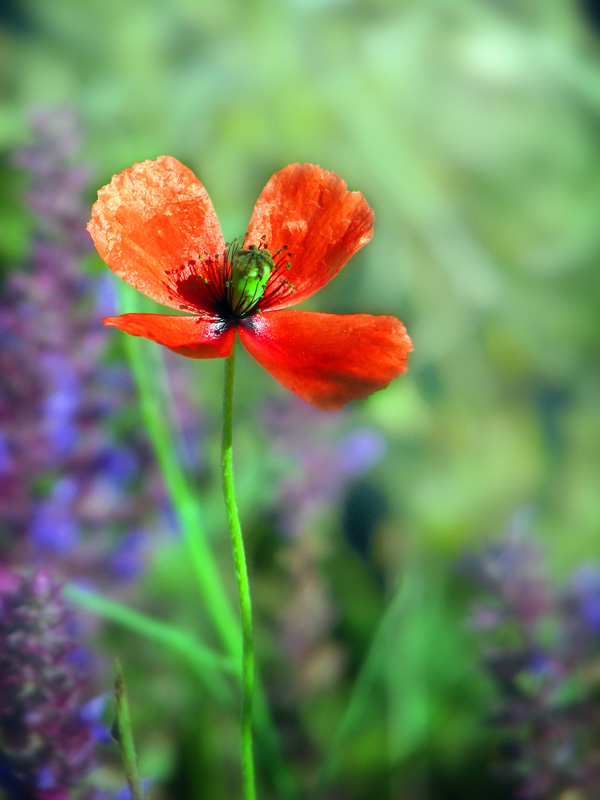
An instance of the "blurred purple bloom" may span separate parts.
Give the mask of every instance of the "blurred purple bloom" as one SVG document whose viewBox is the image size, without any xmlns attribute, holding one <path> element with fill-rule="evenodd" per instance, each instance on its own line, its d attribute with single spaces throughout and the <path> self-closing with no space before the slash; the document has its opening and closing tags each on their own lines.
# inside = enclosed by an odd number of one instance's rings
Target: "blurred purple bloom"
<svg viewBox="0 0 600 800">
<path fill-rule="evenodd" d="M 97 722 L 103 713 L 108 699 L 108 694 L 104 693 L 91 699 L 79 709 L 79 715 L 82 721 L 89 723 Z"/>
<path fill-rule="evenodd" d="M 593 565 L 585 565 L 577 570 L 572 577 L 569 586 L 570 595 L 586 625 L 596 634 L 600 634 L 600 567 Z"/>
<path fill-rule="evenodd" d="M 150 529 L 148 515 L 161 504 L 164 491 L 146 442 L 135 426 L 111 430 L 110 422 L 134 401 L 135 395 L 128 369 L 118 363 L 105 364 L 108 339 L 96 306 L 114 307 L 114 289 L 103 279 L 84 274 L 80 259 L 94 249 L 85 228 L 89 213 L 88 189 L 91 170 L 74 161 L 82 134 L 71 110 L 38 111 L 32 118 L 33 144 L 16 154 L 14 161 L 29 173 L 30 185 L 25 199 L 35 222 L 28 268 L 10 272 L 3 283 L 0 306 L 0 381 L 0 556 L 14 564 L 51 561 L 65 573 L 95 573 L 122 578 L 135 574 L 132 545 L 125 545 L 130 563 L 115 570 L 110 564 L 117 542 L 130 532 Z"/>
<path fill-rule="evenodd" d="M 70 652 L 68 657 L 70 661 L 72 661 L 78 670 L 85 672 L 91 670 L 93 665 L 93 659 L 90 650 L 82 645 L 83 646 L 76 647 Z M 79 631 L 75 629 L 70 630 L 71 635 L 75 636 L 79 635 Z"/>
<path fill-rule="evenodd" d="M 385 455 L 386 445 L 383 435 L 378 431 L 368 428 L 363 428 L 354 431 L 347 435 L 341 442 L 337 450 L 336 458 L 340 474 L 348 478 L 362 475 L 381 461 Z"/>
<path fill-rule="evenodd" d="M 100 744 L 112 744 L 114 740 L 108 727 L 100 722 L 102 716 L 104 712 L 109 696 L 106 692 L 95 697 L 79 709 L 79 715 L 81 720 L 90 725 L 90 731 L 94 741 Z"/>
<path fill-rule="evenodd" d="M 479 633 L 483 664 L 496 686 L 497 700 L 491 717 L 502 734 L 505 756 L 499 763 L 499 772 L 514 785 L 518 797 L 548 800 L 582 792 L 583 797 L 600 782 L 600 755 L 596 747 L 600 738 L 600 654 L 590 634 L 600 619 L 600 572 L 586 565 L 573 575 L 564 589 L 553 587 L 547 574 L 540 549 L 521 531 L 513 531 L 504 541 L 465 561 L 465 570 L 479 586 L 480 594 L 473 609 L 470 625 Z"/>
<path fill-rule="evenodd" d="M 121 445 L 115 445 L 106 448 L 106 450 L 100 454 L 96 465 L 98 469 L 118 485 L 131 482 L 139 473 L 140 469 L 140 464 L 139 457 L 132 448 Z"/>
<path fill-rule="evenodd" d="M 0 430 L 0 475 L 8 470 L 10 466 L 11 462 L 10 449 L 8 440 L 6 436 Z"/>
<path fill-rule="evenodd" d="M 134 531 L 128 533 L 122 537 L 115 548 L 109 555 L 107 561 L 110 572 L 115 578 L 122 579 L 127 579 L 135 577 L 142 569 L 144 565 L 146 556 L 145 551 L 147 540 L 147 535 L 142 531 Z"/>
<path fill-rule="evenodd" d="M 348 484 L 364 475 L 383 459 L 385 452 L 385 439 L 376 429 L 362 428 L 345 434 L 342 428 L 348 416 L 345 412 L 322 412 L 296 397 L 267 401 L 262 408 L 262 420 L 276 450 L 285 456 L 285 463 L 293 465 L 293 470 L 276 479 L 277 494 L 275 502 L 278 527 L 295 536 L 308 526 L 313 515 L 341 502 L 344 491 Z"/>
<path fill-rule="evenodd" d="M 131 794 L 127 785 L 114 796 L 113 800 L 131 800 Z M 142 779 L 142 788 L 146 793 L 152 784 L 152 779 Z"/>
<path fill-rule="evenodd" d="M 80 646 L 71 633 L 72 613 L 62 600 L 59 586 L 46 573 L 38 572 L 27 578 L 0 566 L 0 785 L 10 797 L 26 797 L 32 800 L 46 800 L 69 797 L 69 790 L 83 779 L 95 765 L 95 740 L 91 723 L 81 713 L 90 671 L 80 669 L 80 661 L 70 657 Z"/>
<path fill-rule="evenodd" d="M 37 504 L 33 511 L 30 530 L 30 541 L 36 551 L 49 553 L 62 554 L 69 553 L 77 543 L 79 539 L 79 527 L 69 508 L 51 498 Z"/>
<path fill-rule="evenodd" d="M 95 300 L 96 305 L 95 310 L 99 318 L 118 314 L 118 296 L 113 277 L 104 273 L 98 280 L 96 285 Z"/>
<path fill-rule="evenodd" d="M 59 455 L 66 455 L 73 449 L 77 442 L 77 414 L 81 406 L 82 398 L 79 380 L 75 370 L 75 365 L 70 363 L 67 357 L 54 353 L 47 353 L 41 360 L 48 377 L 48 393 L 43 400 L 42 407 L 46 429 L 50 440 Z"/>
<path fill-rule="evenodd" d="M 52 789 L 56 789 L 56 783 L 54 775 L 51 769 L 47 767 L 42 767 L 39 771 L 37 779 L 37 788 L 43 791 Z"/>
</svg>

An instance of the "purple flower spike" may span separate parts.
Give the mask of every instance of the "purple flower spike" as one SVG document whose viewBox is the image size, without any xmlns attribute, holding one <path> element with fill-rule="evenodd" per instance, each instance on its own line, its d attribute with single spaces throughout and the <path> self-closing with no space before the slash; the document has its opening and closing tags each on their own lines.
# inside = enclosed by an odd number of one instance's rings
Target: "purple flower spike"
<svg viewBox="0 0 600 800">
<path fill-rule="evenodd" d="M 38 800 L 68 800 L 71 787 L 76 786 L 95 765 L 95 737 L 92 723 L 86 716 L 91 704 L 82 705 L 89 676 L 71 656 L 80 647 L 70 631 L 73 627 L 72 613 L 62 599 L 59 587 L 45 571 L 26 577 L 0 568 L 0 785 L 10 797 Z"/>
<path fill-rule="evenodd" d="M 164 498 L 164 488 L 140 426 L 112 426 L 113 419 L 136 400 L 129 370 L 116 358 L 108 359 L 109 338 L 99 319 L 116 304 L 115 290 L 103 279 L 86 273 L 81 260 L 94 249 L 85 228 L 89 213 L 89 169 L 76 161 L 81 134 L 75 114 L 67 109 L 36 111 L 31 120 L 34 144 L 18 153 L 12 161 L 27 171 L 28 189 L 25 200 L 32 222 L 31 248 L 27 262 L 14 268 L 4 277 L 0 302 L 0 383 L 0 559 L 13 566 L 51 564 L 60 575 L 95 577 L 98 583 L 115 573 L 109 559 L 118 542 L 133 531 L 157 529 L 151 517 Z M 131 562 L 125 571 L 135 573 Z"/>
<path fill-rule="evenodd" d="M 473 609 L 472 626 L 481 640 L 483 665 L 496 687 L 496 704 L 491 717 L 502 735 L 504 756 L 498 770 L 513 783 L 517 797 L 545 800 L 570 797 L 595 798 L 600 781 L 600 762 L 596 745 L 600 739 L 600 710 L 596 699 L 600 696 L 600 660 L 597 637 L 589 635 L 600 631 L 600 573 L 595 567 L 583 566 L 573 575 L 564 590 L 552 586 L 539 548 L 523 532 L 513 533 L 505 541 L 468 560 L 466 565 L 468 573 L 479 584 L 480 594 Z"/>
</svg>

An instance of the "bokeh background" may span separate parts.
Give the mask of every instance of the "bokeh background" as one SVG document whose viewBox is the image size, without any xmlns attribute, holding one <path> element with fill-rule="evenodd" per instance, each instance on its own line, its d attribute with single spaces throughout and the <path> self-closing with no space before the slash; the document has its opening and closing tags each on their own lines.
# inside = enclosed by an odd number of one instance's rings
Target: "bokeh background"
<svg viewBox="0 0 600 800">
<path fill-rule="evenodd" d="M 465 798 L 514 796 L 494 767 L 500 736 L 490 720 L 499 690 L 485 670 L 478 635 L 467 623 L 474 586 L 457 565 L 515 529 L 540 543 L 552 587 L 600 557 L 599 469 L 600 111 L 599 7 L 593 0 L 403 0 L 173 0 L 169 3 L 107 0 L 4 1 L 0 13 L 0 225 L 1 307 L 0 559 L 12 570 L 42 566 L 70 587 L 86 588 L 183 630 L 218 652 L 235 646 L 234 586 L 219 478 L 221 362 L 191 362 L 101 327 L 100 316 L 116 308 L 152 310 L 151 303 L 120 286 L 92 250 L 84 230 L 96 189 L 133 162 L 170 153 L 192 168 L 208 188 L 227 239 L 243 233 L 254 202 L 271 173 L 293 161 L 311 161 L 336 172 L 365 195 L 376 214 L 375 236 L 330 285 L 304 305 L 317 311 L 391 313 L 404 321 L 415 344 L 408 373 L 382 392 L 339 413 L 320 414 L 287 394 L 244 354 L 238 360 L 235 436 L 239 501 L 249 556 L 260 666 L 274 734 L 257 740 L 259 782 L 262 798 Z M 201 666 L 97 608 L 82 614 L 80 637 L 88 652 L 91 693 L 110 692 L 115 654 L 126 668 L 141 766 L 153 798 L 239 797 L 235 684 L 214 665 Z M 113 747 L 106 743 L 82 785 L 110 793 L 124 784 Z"/>
</svg>

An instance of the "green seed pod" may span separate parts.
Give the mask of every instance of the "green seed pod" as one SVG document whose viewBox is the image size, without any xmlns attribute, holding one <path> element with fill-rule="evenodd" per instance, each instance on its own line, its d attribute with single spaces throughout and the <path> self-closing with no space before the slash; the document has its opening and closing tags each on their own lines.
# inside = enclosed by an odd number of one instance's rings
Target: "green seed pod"
<svg viewBox="0 0 600 800">
<path fill-rule="evenodd" d="M 240 249 L 233 256 L 231 262 L 232 271 L 229 292 L 231 308 L 237 314 L 242 314 L 248 311 L 260 298 L 263 294 L 269 277 L 275 266 L 269 252 L 253 245 L 246 249 Z"/>
</svg>

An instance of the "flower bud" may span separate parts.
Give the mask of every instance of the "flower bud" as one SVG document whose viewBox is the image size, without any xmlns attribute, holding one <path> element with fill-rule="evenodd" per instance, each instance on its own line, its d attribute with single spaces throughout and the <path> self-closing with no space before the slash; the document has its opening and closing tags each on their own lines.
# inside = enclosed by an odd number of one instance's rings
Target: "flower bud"
<svg viewBox="0 0 600 800">
<path fill-rule="evenodd" d="M 243 314 L 250 310 L 262 296 L 269 278 L 275 266 L 273 261 L 268 251 L 252 245 L 247 249 L 240 249 L 233 255 L 231 263 L 230 302 L 232 310 L 237 314 Z"/>
</svg>

